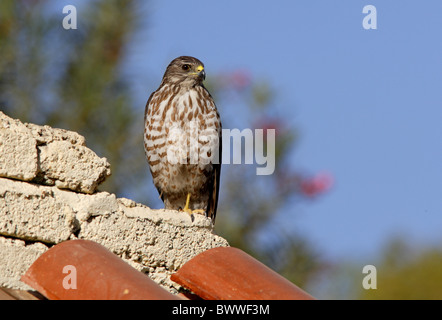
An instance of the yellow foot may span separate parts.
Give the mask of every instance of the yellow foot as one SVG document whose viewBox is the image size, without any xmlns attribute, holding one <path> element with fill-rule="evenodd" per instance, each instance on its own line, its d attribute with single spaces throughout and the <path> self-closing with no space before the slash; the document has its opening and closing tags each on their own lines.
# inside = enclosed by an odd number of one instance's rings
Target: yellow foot
<svg viewBox="0 0 442 320">
<path fill-rule="evenodd" d="M 192 210 L 189 208 L 190 198 L 190 197 L 191 194 L 189 192 L 187 196 L 185 208 L 182 210 L 190 215 L 192 223 L 194 220 L 194 213 L 203 214 L 205 214 L 205 210 L 201 209 L 198 209 Z"/>
</svg>

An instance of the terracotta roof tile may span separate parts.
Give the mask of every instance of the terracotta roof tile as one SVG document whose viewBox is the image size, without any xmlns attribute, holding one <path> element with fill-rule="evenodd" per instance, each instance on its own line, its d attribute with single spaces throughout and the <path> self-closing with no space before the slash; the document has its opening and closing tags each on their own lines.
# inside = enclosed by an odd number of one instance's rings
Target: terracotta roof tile
<svg viewBox="0 0 442 320">
<path fill-rule="evenodd" d="M 178 272 L 172 275 L 172 280 L 189 289 L 201 298 L 209 300 L 270 300 L 275 299 L 279 300 L 294 299 L 298 300 L 303 299 L 315 299 L 314 298 L 277 273 L 266 266 L 243 251 L 239 249 L 231 247 L 218 247 L 206 251 L 198 255 L 182 266 Z"/>
<path fill-rule="evenodd" d="M 190 299 L 223 300 L 257 300 L 314 299 L 313 297 L 251 256 L 239 249 L 231 247 L 219 247 L 208 250 L 196 256 L 183 265 L 178 272 L 172 275 L 171 280 L 192 291 L 177 295 L 173 295 L 161 287 L 144 274 L 138 271 L 102 246 L 94 242 L 86 240 L 71 240 L 56 245 L 41 255 L 30 267 L 21 280 L 35 289 L 48 299 L 100 299 L 104 300 L 137 299 L 169 300 Z M 7 292 L 0 292 L 0 297 L 9 298 Z"/>
<path fill-rule="evenodd" d="M 162 288 L 148 277 L 135 269 L 104 247 L 94 242 L 85 240 L 71 240 L 59 244 L 42 254 L 30 267 L 21 280 L 35 289 L 49 299 L 62 300 L 80 299 L 117 300 L 125 300 L 148 299 L 160 300 L 165 299 L 170 300 L 179 298 Z"/>
</svg>

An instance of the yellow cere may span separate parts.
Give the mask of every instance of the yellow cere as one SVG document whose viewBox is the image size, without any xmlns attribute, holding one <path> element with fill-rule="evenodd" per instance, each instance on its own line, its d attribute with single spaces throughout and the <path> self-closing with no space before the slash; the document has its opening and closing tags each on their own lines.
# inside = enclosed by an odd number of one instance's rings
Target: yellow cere
<svg viewBox="0 0 442 320">
<path fill-rule="evenodd" d="M 200 72 L 205 69 L 204 68 L 202 65 L 201 66 L 200 64 L 197 68 L 197 71 Z"/>
</svg>

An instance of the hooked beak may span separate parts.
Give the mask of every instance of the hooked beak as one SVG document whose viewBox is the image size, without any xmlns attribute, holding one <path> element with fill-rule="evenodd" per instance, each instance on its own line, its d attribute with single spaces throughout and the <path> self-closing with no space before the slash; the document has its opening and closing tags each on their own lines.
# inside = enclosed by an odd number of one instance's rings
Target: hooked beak
<svg viewBox="0 0 442 320">
<path fill-rule="evenodd" d="M 206 76 L 206 74 L 203 66 L 201 65 L 197 67 L 197 74 L 199 78 L 202 78 L 202 80 L 205 80 Z"/>
</svg>

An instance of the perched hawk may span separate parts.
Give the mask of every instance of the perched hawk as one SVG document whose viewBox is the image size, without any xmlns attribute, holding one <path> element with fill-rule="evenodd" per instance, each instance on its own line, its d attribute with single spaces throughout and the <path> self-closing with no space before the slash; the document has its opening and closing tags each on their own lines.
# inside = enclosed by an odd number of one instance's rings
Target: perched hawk
<svg viewBox="0 0 442 320">
<path fill-rule="evenodd" d="M 150 95 L 146 105 L 144 119 L 144 146 L 154 183 L 167 209 L 181 210 L 190 214 L 193 221 L 193 213 L 204 214 L 215 222 L 219 190 L 221 162 L 221 122 L 216 106 L 210 94 L 204 86 L 205 72 L 203 63 L 194 57 L 182 56 L 175 59 L 168 65 L 159 88 Z"/>
</svg>

